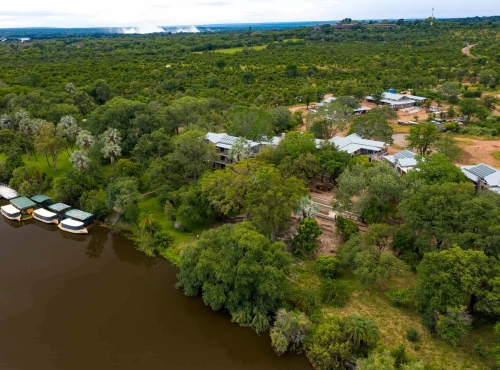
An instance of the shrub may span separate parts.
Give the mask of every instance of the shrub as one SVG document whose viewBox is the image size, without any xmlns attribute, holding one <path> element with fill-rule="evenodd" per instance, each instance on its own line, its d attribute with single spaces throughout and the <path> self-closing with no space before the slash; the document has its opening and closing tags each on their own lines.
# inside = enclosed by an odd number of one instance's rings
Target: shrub
<svg viewBox="0 0 500 370">
<path fill-rule="evenodd" d="M 291 300 L 298 309 L 308 314 L 309 315 L 313 313 L 318 310 L 321 300 L 321 292 L 319 288 L 315 287 L 306 287 L 304 288 L 298 288 L 293 292 Z"/>
<path fill-rule="evenodd" d="M 411 328 L 407 330 L 406 336 L 408 340 L 408 341 L 413 342 L 417 342 L 419 339 L 419 334 L 417 330 L 413 328 Z"/>
<path fill-rule="evenodd" d="M 470 331 L 472 323 L 472 316 L 462 308 L 448 308 L 448 309 L 446 314 L 438 314 L 436 329 L 438 334 L 446 340 L 453 346 L 456 346 L 465 335 Z"/>
<path fill-rule="evenodd" d="M 327 280 L 323 282 L 321 288 L 321 299 L 323 303 L 331 305 L 335 307 L 344 307 L 350 296 L 350 290 L 347 284 L 344 282 L 336 280 Z"/>
<path fill-rule="evenodd" d="M 337 274 L 338 270 L 340 269 L 341 263 L 339 259 L 335 257 L 322 255 L 317 258 L 315 262 L 315 269 L 320 275 L 324 277 L 334 279 Z"/>
<path fill-rule="evenodd" d="M 344 218 L 345 217 L 339 216 L 338 215 L 336 225 L 337 229 L 337 233 L 340 233 L 343 237 L 344 243 L 348 240 L 354 235 L 358 233 L 359 233 L 359 229 L 357 225 L 352 221 Z"/>
<path fill-rule="evenodd" d="M 390 351 L 390 355 L 395 359 L 395 363 L 396 369 L 402 367 L 400 366 L 409 362 L 408 356 L 406 351 L 406 347 L 404 344 L 400 344 L 400 345 L 394 348 Z"/>
<path fill-rule="evenodd" d="M 319 226 L 316 220 L 311 218 L 305 218 L 300 221 L 297 231 L 297 235 L 295 235 L 291 243 L 292 247 L 293 255 L 301 257 L 309 256 L 316 251 L 318 246 L 317 239 L 323 232 Z"/>
<path fill-rule="evenodd" d="M 307 336 L 311 326 L 311 322 L 303 312 L 290 312 L 284 309 L 279 309 L 276 315 L 276 320 L 270 332 L 272 346 L 277 354 L 280 355 L 286 352 L 287 350 L 291 352 L 296 352 L 300 351 L 303 341 Z"/>
<path fill-rule="evenodd" d="M 410 293 L 409 293 L 408 289 L 403 288 L 401 289 L 394 289 L 390 290 L 385 293 L 386 295 L 390 300 L 392 305 L 394 306 L 398 306 L 404 304 L 405 304 L 411 301 Z"/>
</svg>

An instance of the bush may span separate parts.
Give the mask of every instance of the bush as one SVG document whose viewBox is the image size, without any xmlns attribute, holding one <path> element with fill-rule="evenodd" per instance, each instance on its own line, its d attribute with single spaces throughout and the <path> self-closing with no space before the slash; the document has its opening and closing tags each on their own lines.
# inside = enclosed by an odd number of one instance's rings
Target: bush
<svg viewBox="0 0 500 370">
<path fill-rule="evenodd" d="M 392 305 L 394 306 L 398 306 L 404 304 L 405 304 L 411 301 L 410 293 L 409 293 L 408 289 L 403 288 L 401 289 L 394 289 L 390 290 L 385 293 L 386 295 L 390 300 Z"/>
<path fill-rule="evenodd" d="M 459 122 L 446 122 L 448 123 L 444 123 L 443 126 L 446 132 L 459 132 L 460 127 L 458 123 Z"/>
<path fill-rule="evenodd" d="M 339 216 L 338 216 L 336 221 L 337 233 L 340 233 L 343 237 L 343 241 L 345 242 L 351 238 L 355 234 L 359 233 L 359 229 L 357 225 L 352 221 L 344 218 L 345 217 Z"/>
<path fill-rule="evenodd" d="M 332 279 L 336 277 L 337 273 L 340 269 L 341 263 L 339 259 L 335 257 L 322 255 L 317 258 L 315 262 L 315 269 L 321 276 Z"/>
<path fill-rule="evenodd" d="M 456 346 L 465 335 L 470 331 L 472 323 L 472 316 L 463 309 L 457 308 L 449 308 L 446 314 L 438 314 L 436 329 L 438 334 L 446 340 L 453 346 Z"/>
<path fill-rule="evenodd" d="M 411 328 L 407 330 L 406 336 L 408 340 L 408 341 L 413 342 L 417 342 L 419 339 L 419 334 L 417 330 L 413 328 Z"/>
<path fill-rule="evenodd" d="M 396 368 L 400 368 L 402 364 L 407 364 L 409 361 L 408 356 L 406 351 L 406 347 L 404 344 L 400 344 L 400 345 L 394 348 L 390 351 L 390 355 L 395 359 L 395 364 Z"/>
<path fill-rule="evenodd" d="M 107 215 L 109 214 L 109 210 L 107 206 L 105 193 L 101 191 L 91 190 L 93 191 L 84 192 L 79 200 L 80 207 L 85 211 L 91 213 L 95 215 L 96 219 L 100 220 L 104 220 Z"/>
<path fill-rule="evenodd" d="M 316 287 L 307 287 L 294 290 L 291 300 L 294 305 L 300 310 L 310 315 L 319 309 L 319 307 L 321 300 L 321 291 Z"/>
<path fill-rule="evenodd" d="M 350 290 L 348 285 L 344 282 L 336 280 L 327 280 L 323 282 L 321 288 L 321 299 L 323 303 L 328 304 L 335 307 L 344 307 L 350 296 Z"/>
<path fill-rule="evenodd" d="M 318 246 L 317 239 L 323 232 L 319 226 L 316 220 L 312 218 L 305 218 L 300 221 L 297 231 L 297 235 L 295 235 L 291 242 L 292 250 L 294 255 L 300 257 L 304 257 L 309 256 L 316 251 Z"/>
<path fill-rule="evenodd" d="M 291 312 L 284 309 L 279 309 L 276 315 L 276 320 L 270 332 L 272 346 L 277 354 L 281 355 L 287 351 L 294 352 L 300 352 L 303 342 L 309 333 L 311 322 L 303 312 Z"/>
</svg>

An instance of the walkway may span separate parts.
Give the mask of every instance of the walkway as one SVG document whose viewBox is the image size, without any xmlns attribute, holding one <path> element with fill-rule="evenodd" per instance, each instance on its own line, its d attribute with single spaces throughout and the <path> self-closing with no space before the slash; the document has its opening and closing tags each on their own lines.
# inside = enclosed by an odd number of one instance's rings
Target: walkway
<svg viewBox="0 0 500 370">
<path fill-rule="evenodd" d="M 8 185 L 2 184 L 0 182 L 0 197 L 9 200 L 18 197 L 18 193 L 14 190 L 8 187 L 6 186 Z"/>
</svg>

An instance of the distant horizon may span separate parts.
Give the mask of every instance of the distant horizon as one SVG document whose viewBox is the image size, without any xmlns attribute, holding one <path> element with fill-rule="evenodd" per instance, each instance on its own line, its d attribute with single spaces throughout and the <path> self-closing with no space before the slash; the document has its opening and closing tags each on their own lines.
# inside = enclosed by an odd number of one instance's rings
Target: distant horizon
<svg viewBox="0 0 500 370">
<path fill-rule="evenodd" d="M 187 24 L 165 25 L 155 25 L 156 27 L 165 28 L 190 27 L 210 27 L 233 26 L 271 25 L 290 24 L 315 24 L 313 25 L 334 24 L 339 22 L 346 18 L 341 19 L 331 20 L 316 20 L 310 21 L 306 20 L 302 21 L 275 21 L 253 22 L 218 23 L 202 24 Z M 104 26 L 86 26 L 76 27 L 54 26 L 4 27 L 0 27 L 0 30 L 32 29 L 112 29 L 135 28 L 142 27 L 139 25 L 108 25 Z M 396 21 L 402 19 L 406 21 L 424 20 L 429 17 L 420 17 L 418 18 L 372 18 L 358 19 L 350 18 L 355 22 L 368 21 L 383 21 L 381 20 Z M 435 17 L 436 20 L 465 19 L 470 18 L 483 18 L 500 16 L 500 15 L 475 16 L 461 17 Z"/>
</svg>

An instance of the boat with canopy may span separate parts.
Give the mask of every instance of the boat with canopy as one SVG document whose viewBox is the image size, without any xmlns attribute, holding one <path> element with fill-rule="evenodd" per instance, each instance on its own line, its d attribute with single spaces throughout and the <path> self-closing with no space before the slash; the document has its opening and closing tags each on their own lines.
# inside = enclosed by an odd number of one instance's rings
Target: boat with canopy
<svg viewBox="0 0 500 370">
<path fill-rule="evenodd" d="M 60 222 L 58 226 L 61 230 L 71 233 L 76 234 L 87 234 L 88 232 L 83 222 L 74 220 L 69 218 Z"/>
<path fill-rule="evenodd" d="M 46 223 L 50 224 L 51 223 L 58 224 L 59 222 L 58 215 L 45 209 L 38 209 L 33 212 L 33 217 L 37 220 Z"/>
<path fill-rule="evenodd" d="M 0 211 L 7 219 L 15 221 L 20 221 L 21 219 L 21 211 L 12 205 L 9 205 L 11 204 L 0 207 Z"/>
</svg>

